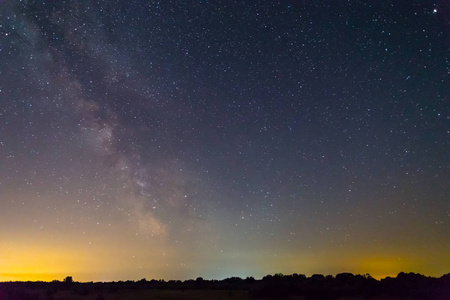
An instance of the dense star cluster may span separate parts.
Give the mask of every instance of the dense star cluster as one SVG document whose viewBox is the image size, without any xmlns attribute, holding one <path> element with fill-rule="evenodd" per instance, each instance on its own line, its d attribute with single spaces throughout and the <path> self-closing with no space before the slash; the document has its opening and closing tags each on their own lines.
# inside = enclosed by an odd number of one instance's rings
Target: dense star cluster
<svg viewBox="0 0 450 300">
<path fill-rule="evenodd" d="M 404 271 L 439 276 L 450 270 L 450 91 L 449 80 L 450 7 L 447 1 L 205 1 L 21 1 L 5 0 L 0 2 L 0 280 L 58 280 L 69 274 L 78 280 L 121 280 L 145 278 L 185 279 L 198 277 L 219 278 L 230 276 L 262 276 L 269 273 L 370 273 L 377 278 Z"/>
</svg>

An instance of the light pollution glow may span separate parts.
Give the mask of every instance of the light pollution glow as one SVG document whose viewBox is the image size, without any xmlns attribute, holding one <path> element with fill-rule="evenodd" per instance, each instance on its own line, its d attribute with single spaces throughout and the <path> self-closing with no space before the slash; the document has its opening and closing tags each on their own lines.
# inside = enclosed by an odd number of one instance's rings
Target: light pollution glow
<svg viewBox="0 0 450 300">
<path fill-rule="evenodd" d="M 267 270 L 274 270 L 285 274 L 300 273 L 310 275 L 317 273 L 334 275 L 341 272 L 351 272 L 355 274 L 371 274 L 374 278 L 379 279 L 389 276 L 394 277 L 403 270 L 412 270 L 416 272 L 438 276 L 445 273 L 445 267 L 432 269 L 426 269 L 426 261 L 420 256 L 411 255 L 407 256 L 381 256 L 347 252 L 328 255 L 319 252 L 306 254 L 287 252 L 280 252 L 277 256 L 268 258 L 268 253 L 261 252 L 241 253 L 238 258 L 223 256 L 219 259 L 212 257 L 200 257 L 181 252 L 171 251 L 163 246 L 152 247 L 152 243 L 143 243 L 139 241 L 122 241 L 128 244 L 128 251 L 134 247 L 139 256 L 131 256 L 116 245 L 118 238 L 107 240 L 101 239 L 94 243 L 82 246 L 72 239 L 61 236 L 38 240 L 32 239 L 31 244 L 34 250 L 30 251 L 30 242 L 19 238 L 4 244 L 0 251 L 0 271 L 0 281 L 43 281 L 60 280 L 66 276 L 71 275 L 78 281 L 100 281 L 137 280 L 142 278 L 171 279 L 188 279 L 195 276 L 207 275 L 208 277 L 220 279 L 235 276 L 254 276 L 260 278 L 266 274 Z M 212 268 L 198 268 L 209 262 L 218 266 L 226 265 L 227 269 Z M 178 266 L 171 263 L 175 261 L 182 261 Z M 447 253 L 441 253 L 436 256 L 445 257 Z M 260 266 L 259 270 L 253 266 Z M 438 258 L 435 263 L 440 263 Z"/>
</svg>

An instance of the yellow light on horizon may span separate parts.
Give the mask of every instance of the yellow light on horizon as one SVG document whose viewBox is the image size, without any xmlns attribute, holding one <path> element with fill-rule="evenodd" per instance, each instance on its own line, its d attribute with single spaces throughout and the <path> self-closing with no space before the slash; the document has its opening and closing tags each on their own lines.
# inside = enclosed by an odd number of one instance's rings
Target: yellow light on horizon
<svg viewBox="0 0 450 300">
<path fill-rule="evenodd" d="M 47 246 L 35 245 L 31 248 L 24 245 L 17 246 L 4 249 L 0 249 L 0 256 L 2 259 L 0 262 L 0 281 L 41 281 L 62 280 L 67 272 L 80 270 L 82 263 L 77 257 L 76 253 L 68 247 L 67 248 L 53 249 Z"/>
<path fill-rule="evenodd" d="M 40 281 L 49 282 L 55 280 L 61 280 L 66 276 L 62 274 L 39 273 L 23 273 L 17 272 L 19 273 L 0 273 L 0 282 L 13 281 Z"/>
<path fill-rule="evenodd" d="M 149 242 L 145 243 L 138 242 L 134 243 L 128 243 L 129 248 L 124 249 L 113 246 L 111 241 L 103 240 L 87 244 L 62 238 L 56 244 L 54 239 L 43 238 L 30 244 L 18 238 L 8 243 L 5 247 L 0 247 L 0 281 L 45 281 L 62 280 L 67 276 L 72 276 L 74 280 L 82 282 L 93 281 L 137 280 L 146 277 L 164 278 L 167 271 L 166 265 L 173 260 L 175 254 L 161 245 L 153 245 Z M 162 252 L 168 255 L 163 257 Z"/>
</svg>

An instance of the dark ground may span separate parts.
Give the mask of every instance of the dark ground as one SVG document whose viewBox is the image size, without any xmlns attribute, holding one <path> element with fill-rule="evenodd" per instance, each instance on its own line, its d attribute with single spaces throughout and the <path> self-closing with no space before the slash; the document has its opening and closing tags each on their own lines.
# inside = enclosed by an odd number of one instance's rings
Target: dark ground
<svg viewBox="0 0 450 300">
<path fill-rule="evenodd" d="M 360 300 L 364 299 L 381 300 L 412 300 L 416 299 L 439 300 L 450 300 L 450 274 L 437 278 L 428 277 L 413 273 L 401 273 L 395 278 L 388 277 L 379 281 L 374 279 L 368 275 L 354 275 L 350 273 L 342 273 L 335 276 L 314 275 L 308 278 L 299 274 L 287 275 L 278 274 L 265 276 L 262 280 L 256 280 L 251 277 L 244 279 L 234 277 L 221 280 L 205 280 L 201 278 L 183 281 L 145 280 L 120 282 L 98 283 L 89 282 L 85 283 L 74 282 L 70 276 L 63 281 L 43 282 L 6 282 L 0 283 L 0 300 L 86 300 L 128 300 L 153 299 L 157 300 L 168 299 L 202 300 L 211 299 L 290 299 L 313 300 Z"/>
</svg>

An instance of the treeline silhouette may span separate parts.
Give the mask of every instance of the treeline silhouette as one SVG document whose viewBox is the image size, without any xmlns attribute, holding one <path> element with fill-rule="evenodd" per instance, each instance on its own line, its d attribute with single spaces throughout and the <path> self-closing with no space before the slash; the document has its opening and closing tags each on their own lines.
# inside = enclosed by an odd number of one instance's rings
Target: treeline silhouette
<svg viewBox="0 0 450 300">
<path fill-rule="evenodd" d="M 76 282 L 69 276 L 62 281 L 44 282 L 0 282 L 0 300 L 37 300 L 54 299 L 53 296 L 59 291 L 70 291 L 81 297 L 99 295 L 94 299 L 101 300 L 106 299 L 106 295 L 132 290 L 204 290 L 245 291 L 249 299 L 288 299 L 296 297 L 301 297 L 306 300 L 332 300 L 344 297 L 362 299 L 393 297 L 401 299 L 450 300 L 450 273 L 439 278 L 429 277 L 415 273 L 405 273 L 401 272 L 394 278 L 389 277 L 379 280 L 372 278 L 369 274 L 363 275 L 355 275 L 351 273 L 340 273 L 335 276 L 316 274 L 310 277 L 300 274 L 284 275 L 280 273 L 266 276 L 259 280 L 249 277 L 245 278 L 233 277 L 220 280 L 207 280 L 200 277 L 184 281 L 176 280 L 150 280 L 142 279 L 138 281 L 96 282 Z"/>
</svg>

